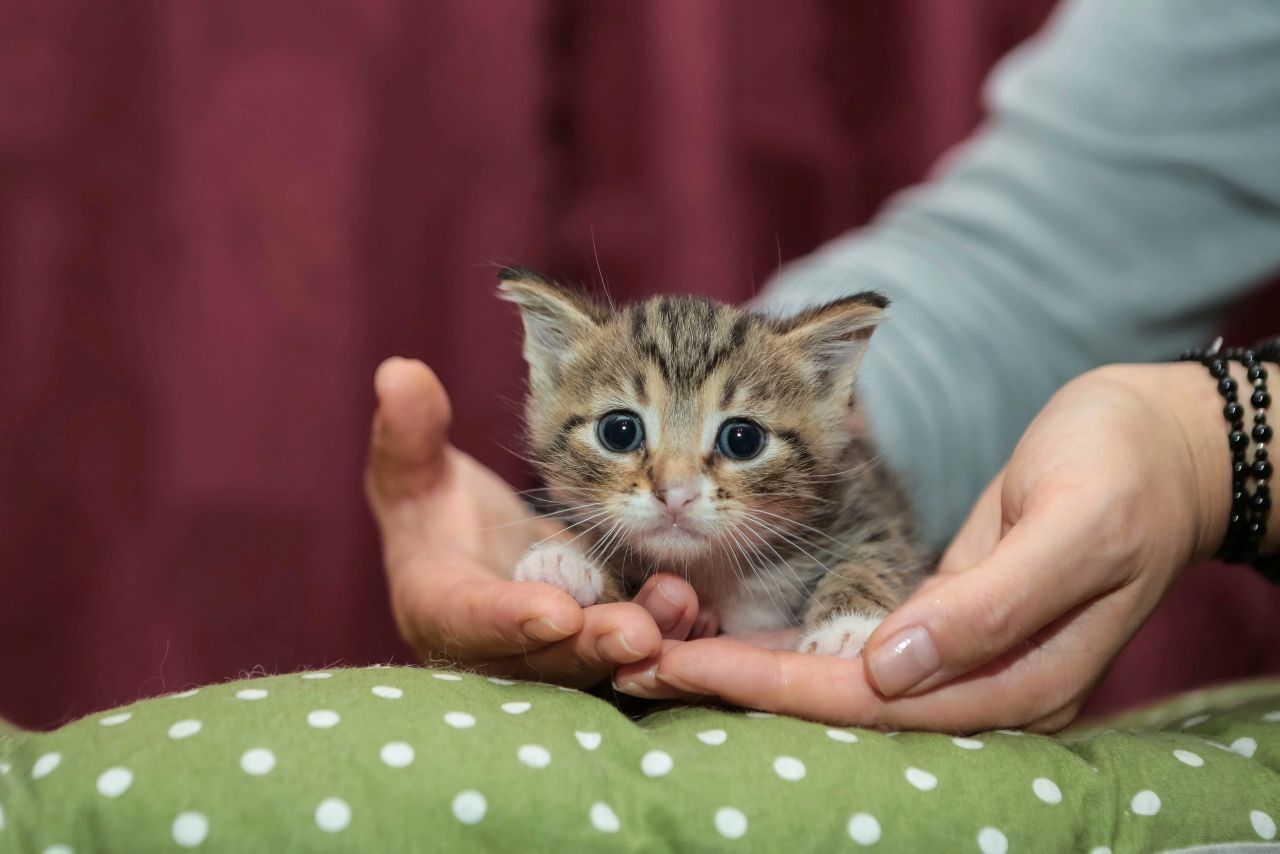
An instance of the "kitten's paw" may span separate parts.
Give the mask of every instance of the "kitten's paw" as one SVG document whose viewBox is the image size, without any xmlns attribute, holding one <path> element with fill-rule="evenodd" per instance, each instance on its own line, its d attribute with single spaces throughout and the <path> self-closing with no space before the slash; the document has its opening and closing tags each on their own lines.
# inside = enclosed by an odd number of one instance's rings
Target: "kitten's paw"
<svg viewBox="0 0 1280 854">
<path fill-rule="evenodd" d="M 849 659 L 857 657 L 861 652 L 865 643 L 875 629 L 884 620 L 884 615 L 874 616 L 857 612 L 836 614 L 803 634 L 797 647 L 798 651 L 805 653 L 834 656 Z"/>
<path fill-rule="evenodd" d="M 513 577 L 517 581 L 532 581 L 550 584 L 568 593 L 584 608 L 600 601 L 604 590 L 604 579 L 602 571 L 571 546 L 556 544 L 534 546 L 518 562 Z"/>
</svg>

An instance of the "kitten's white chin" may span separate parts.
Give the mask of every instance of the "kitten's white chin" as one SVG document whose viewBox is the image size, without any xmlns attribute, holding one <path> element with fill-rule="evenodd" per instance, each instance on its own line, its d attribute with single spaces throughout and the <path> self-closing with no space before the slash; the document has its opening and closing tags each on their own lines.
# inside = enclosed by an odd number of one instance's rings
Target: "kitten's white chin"
<svg viewBox="0 0 1280 854">
<path fill-rule="evenodd" d="M 709 544 L 708 538 L 677 525 L 663 525 L 639 534 L 636 538 L 637 544 L 657 558 L 687 558 L 697 556 L 707 552 Z"/>
</svg>

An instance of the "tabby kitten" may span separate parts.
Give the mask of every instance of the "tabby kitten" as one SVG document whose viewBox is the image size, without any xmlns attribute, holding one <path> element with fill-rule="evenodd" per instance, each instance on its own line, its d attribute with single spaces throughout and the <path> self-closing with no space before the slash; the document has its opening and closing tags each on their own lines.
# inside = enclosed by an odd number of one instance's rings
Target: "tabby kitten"
<svg viewBox="0 0 1280 854">
<path fill-rule="evenodd" d="M 925 571 L 928 556 L 912 537 L 903 495 L 853 425 L 855 370 L 888 300 L 873 292 L 860 293 L 779 321 L 696 297 L 659 297 L 613 310 L 524 269 L 506 268 L 500 274 L 502 296 L 521 307 L 530 380 L 526 412 L 532 456 L 570 536 L 531 547 L 515 568 L 514 579 L 550 583 L 568 592 L 583 606 L 628 598 L 653 572 L 670 571 L 689 579 L 704 610 L 718 615 L 719 627 L 728 633 L 804 626 L 799 650 L 854 658 L 876 625 L 913 590 Z"/>
</svg>

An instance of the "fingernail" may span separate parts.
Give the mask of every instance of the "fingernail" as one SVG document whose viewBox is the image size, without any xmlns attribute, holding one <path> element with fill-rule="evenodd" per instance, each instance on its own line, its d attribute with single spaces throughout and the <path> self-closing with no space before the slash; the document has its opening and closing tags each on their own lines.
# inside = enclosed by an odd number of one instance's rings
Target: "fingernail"
<svg viewBox="0 0 1280 854">
<path fill-rule="evenodd" d="M 879 646 L 868 660 L 872 678 L 880 692 L 887 696 L 896 696 L 915 686 L 939 669 L 942 661 L 927 631 L 919 627 L 913 627 L 897 633 L 887 644 Z"/>
<path fill-rule="evenodd" d="M 597 653 L 602 657 L 611 661 L 629 663 L 640 659 L 644 656 L 631 647 L 622 631 L 618 630 L 602 637 L 597 642 Z"/>
<path fill-rule="evenodd" d="M 565 638 L 570 634 L 555 623 L 550 617 L 543 616 L 525 621 L 521 626 L 523 633 L 528 637 L 534 640 L 545 642 L 557 641 Z"/>
<path fill-rule="evenodd" d="M 658 582 L 654 586 L 649 597 L 645 600 L 644 606 L 650 613 L 660 631 L 664 633 L 671 631 L 678 625 L 684 614 L 684 604 L 678 601 L 673 595 L 668 585 Z"/>
<path fill-rule="evenodd" d="M 642 680 L 655 681 L 655 676 L 657 665 L 655 664 L 638 677 L 627 678 L 625 681 L 619 682 L 616 673 L 611 681 L 615 690 L 628 695 L 646 699 L 657 699 L 659 695 L 652 692 Z"/>
</svg>

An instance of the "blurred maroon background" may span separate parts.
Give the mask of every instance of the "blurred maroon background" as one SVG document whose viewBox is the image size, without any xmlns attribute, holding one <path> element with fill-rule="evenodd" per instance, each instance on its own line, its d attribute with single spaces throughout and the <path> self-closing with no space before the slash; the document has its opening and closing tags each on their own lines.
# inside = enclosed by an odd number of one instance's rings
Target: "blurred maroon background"
<svg viewBox="0 0 1280 854">
<path fill-rule="evenodd" d="M 1038 27 L 1049 0 L 918 0 L 858 4 L 829 0 L 485 0 L 323 2 L 12 0 L 0 5 L 0 715 L 44 727 L 110 704 L 253 671 L 408 658 L 395 636 L 360 480 L 377 362 L 391 353 L 423 357 L 438 370 L 455 399 L 457 443 L 515 481 L 528 475 L 497 443 L 514 444 L 522 371 L 514 312 L 494 299 L 494 262 L 520 262 L 595 285 L 598 260 L 616 297 L 683 290 L 742 300 L 780 263 L 867 219 L 889 192 L 921 178 L 933 160 L 979 121 L 979 84 L 997 57 Z M 1184 584 L 1101 692 L 1098 708 L 1209 679 L 1278 669 L 1276 634 L 1260 631 L 1279 600 L 1237 569 L 1232 587 L 1203 574 Z"/>
</svg>

